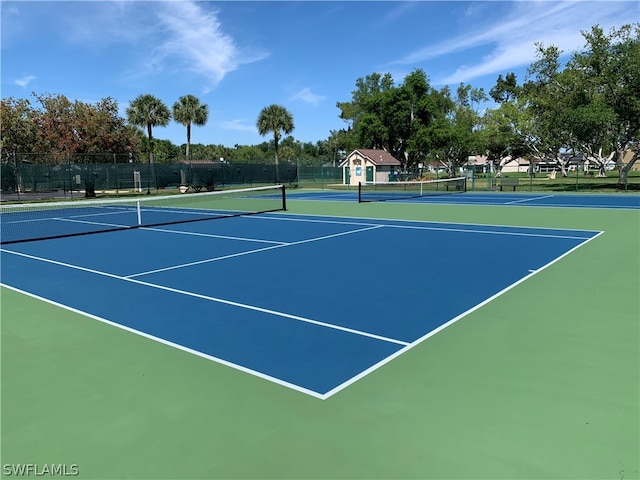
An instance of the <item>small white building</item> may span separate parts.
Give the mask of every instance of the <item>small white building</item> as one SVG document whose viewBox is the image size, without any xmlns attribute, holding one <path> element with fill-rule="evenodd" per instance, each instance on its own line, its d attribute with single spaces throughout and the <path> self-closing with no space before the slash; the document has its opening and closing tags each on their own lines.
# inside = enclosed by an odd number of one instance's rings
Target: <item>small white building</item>
<svg viewBox="0 0 640 480">
<path fill-rule="evenodd" d="M 343 184 L 350 185 L 358 185 L 358 183 L 386 182 L 393 181 L 401 166 L 401 162 L 395 158 L 388 152 L 384 150 L 370 149 L 357 149 L 352 152 L 340 163 L 343 173 Z"/>
</svg>

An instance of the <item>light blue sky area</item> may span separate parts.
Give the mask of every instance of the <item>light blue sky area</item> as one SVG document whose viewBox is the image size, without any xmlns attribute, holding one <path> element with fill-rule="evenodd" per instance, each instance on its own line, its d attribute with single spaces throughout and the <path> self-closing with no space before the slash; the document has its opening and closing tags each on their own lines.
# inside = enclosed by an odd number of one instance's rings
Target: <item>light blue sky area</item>
<svg viewBox="0 0 640 480">
<path fill-rule="evenodd" d="M 160 97 L 170 108 L 181 95 L 194 94 L 210 107 L 207 126 L 192 128 L 192 143 L 233 145 L 259 143 L 267 138 L 258 136 L 255 123 L 261 108 L 273 103 L 284 105 L 293 114 L 296 127 L 293 134 L 297 140 L 314 142 L 328 138 L 330 131 L 348 126 L 339 117 L 338 101 L 349 101 L 357 79 L 375 72 L 392 74 L 397 83 L 417 67 L 424 70 L 435 88 L 450 84 L 454 91 L 460 81 L 489 91 L 498 75 L 514 71 L 522 82 L 528 65 L 534 60 L 535 42 L 556 45 L 567 53 L 583 48 L 584 40 L 580 33 L 596 23 L 607 30 L 640 19 L 640 1 L 609 1 L 465 2 L 461 1 L 373 2 L 358 1 L 296 2 L 109 1 L 105 2 L 74 1 L 60 2 L 2 1 L 1 97 L 30 98 L 31 92 L 66 95 L 70 99 L 94 103 L 107 96 L 117 99 L 122 115 L 132 99 L 146 92 Z M 154 136 L 180 144 L 187 142 L 184 126 L 172 122 L 169 127 L 154 129 Z"/>
</svg>

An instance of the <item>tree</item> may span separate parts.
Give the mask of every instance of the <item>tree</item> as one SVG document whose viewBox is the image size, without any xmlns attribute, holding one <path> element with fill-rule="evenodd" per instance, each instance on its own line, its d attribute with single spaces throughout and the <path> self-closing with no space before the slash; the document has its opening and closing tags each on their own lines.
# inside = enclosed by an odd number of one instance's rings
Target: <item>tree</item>
<svg viewBox="0 0 640 480">
<path fill-rule="evenodd" d="M 509 103 L 517 99 L 520 88 L 517 84 L 517 77 L 513 72 L 509 72 L 504 79 L 501 74 L 499 75 L 495 85 L 489 92 L 490 96 L 496 103 L 503 104 Z"/>
<path fill-rule="evenodd" d="M 126 112 L 129 123 L 139 127 L 146 128 L 149 141 L 153 146 L 153 139 L 152 128 L 155 126 L 167 126 L 171 116 L 170 112 L 166 105 L 158 98 L 150 94 L 143 94 L 130 102 L 130 106 L 127 108 Z M 153 163 L 153 151 L 149 151 L 149 161 Z"/>
<path fill-rule="evenodd" d="M 394 88 L 393 79 L 390 73 L 382 75 L 378 73 L 373 73 L 363 78 L 356 79 L 356 90 L 352 91 L 352 102 L 337 102 L 336 106 L 341 110 L 340 118 L 350 123 L 351 128 L 356 129 L 362 117 L 368 112 L 370 112 L 375 108 L 376 98 L 379 94 L 389 91 Z"/>
<path fill-rule="evenodd" d="M 586 154 L 588 159 L 600 165 L 600 174 L 604 175 L 604 164 L 614 157 L 619 170 L 618 187 L 624 188 L 629 170 L 640 157 L 640 23 L 632 25 L 625 25 L 606 34 L 599 26 L 593 26 L 590 32 L 583 32 L 586 44 L 582 51 L 574 52 L 564 69 L 560 70 L 560 52 L 555 46 L 545 47 L 538 45 L 538 60 L 531 65 L 530 72 L 536 77 L 524 87 L 530 115 L 530 138 L 536 140 L 531 144 L 538 153 L 554 158 L 561 168 L 562 174 L 566 176 L 566 164 L 571 155 L 562 155 L 562 151 Z M 625 164 L 624 157 L 627 151 L 633 152 L 631 160 Z"/>
<path fill-rule="evenodd" d="M 279 160 L 278 151 L 279 143 L 282 133 L 288 134 L 292 132 L 294 128 L 293 116 L 284 106 L 273 104 L 262 109 L 257 120 L 257 127 L 259 134 L 263 136 L 272 131 L 274 138 L 276 183 L 280 183 L 279 168 Z"/>
<path fill-rule="evenodd" d="M 119 115 L 117 102 L 108 96 L 95 104 L 88 104 L 78 101 L 74 102 L 72 109 L 74 117 L 74 128 L 77 136 L 75 153 L 87 153 L 94 154 L 107 152 L 112 153 L 131 153 L 137 144 L 136 128 L 126 125 L 125 121 Z"/>
<path fill-rule="evenodd" d="M 72 102 L 63 95 L 34 95 L 43 108 L 34 115 L 34 124 L 37 126 L 34 151 L 45 153 L 48 160 L 58 162 L 70 160 L 81 165 L 76 167 L 81 170 L 85 185 L 85 197 L 95 197 L 94 187 L 95 183 L 90 164 L 102 161 L 112 161 L 112 155 L 97 155 L 107 153 L 132 153 L 137 143 L 135 132 L 132 127 L 127 127 L 123 119 L 118 116 L 118 104 L 111 98 L 106 98 L 94 104 L 77 101 Z"/>
<path fill-rule="evenodd" d="M 173 144 L 170 140 L 154 138 L 152 144 L 147 137 L 141 135 L 140 144 L 139 144 L 142 152 L 148 152 L 153 151 L 153 157 L 154 163 L 164 163 L 175 162 L 181 157 L 181 148 Z"/>
<path fill-rule="evenodd" d="M 587 163 L 596 166 L 598 170 L 597 177 L 606 177 L 606 165 L 614 158 L 615 152 L 616 130 L 615 126 L 618 121 L 614 111 L 606 104 L 606 100 L 602 90 L 586 76 L 580 67 L 574 68 L 571 60 L 563 73 L 563 79 L 569 86 L 565 101 L 567 110 L 571 113 L 565 117 L 571 136 L 570 142 L 575 150 L 583 154 Z"/>
<path fill-rule="evenodd" d="M 33 151 L 36 141 L 36 126 L 35 119 L 38 113 L 27 99 L 15 99 L 11 97 L 1 100 L 0 107 L 0 146 L 3 158 L 11 152 L 20 152 L 29 153 Z"/>
<path fill-rule="evenodd" d="M 483 89 L 476 89 L 468 85 L 460 84 L 457 89 L 452 112 L 438 127 L 437 134 L 439 146 L 436 150 L 436 157 L 445 168 L 451 177 L 455 177 L 457 169 L 463 166 L 469 161 L 469 157 L 477 152 L 481 147 L 480 141 L 482 137 L 478 130 L 481 120 L 476 105 L 485 100 L 486 96 Z"/>
<path fill-rule="evenodd" d="M 572 138 L 569 118 L 572 112 L 567 101 L 572 89 L 566 80 L 567 74 L 561 70 L 560 58 L 563 52 L 553 45 L 546 47 L 540 43 L 536 43 L 537 55 L 537 60 L 530 65 L 528 72 L 532 79 L 524 84 L 522 91 L 522 99 L 526 106 L 526 121 L 527 125 L 524 131 L 526 136 L 526 143 L 535 158 L 553 160 L 560 169 L 562 177 L 566 177 L 568 164 L 576 152 L 572 147 Z"/>
<path fill-rule="evenodd" d="M 45 95 L 34 95 L 41 105 L 42 109 L 36 119 L 37 130 L 36 141 L 36 149 L 41 152 L 46 152 L 51 154 L 50 158 L 56 161 L 61 161 L 76 152 L 79 144 L 79 137 L 73 111 L 73 104 L 65 95 L 57 95 L 43 94 Z"/>
<path fill-rule="evenodd" d="M 606 35 L 600 26 L 595 26 L 588 32 L 582 32 L 586 42 L 584 50 L 573 55 L 567 67 L 575 81 L 573 93 L 583 92 L 578 119 L 576 133 L 582 147 L 596 157 L 595 152 L 599 152 L 600 157 L 607 158 L 606 151 L 609 147 L 619 170 L 618 187 L 623 188 L 626 184 L 628 172 L 640 157 L 640 22 L 613 30 Z M 631 159 L 625 165 L 624 156 L 627 151 L 633 152 Z"/>
<path fill-rule="evenodd" d="M 492 166 L 492 170 L 496 172 L 496 176 L 501 176 L 502 167 L 508 162 L 520 155 L 515 152 L 518 142 L 517 132 L 514 125 L 513 117 L 515 112 L 512 104 L 506 103 L 495 109 L 488 109 L 482 117 L 482 126 L 479 132 L 481 138 L 480 142 L 482 146 L 478 152 L 483 151 Z"/>
<path fill-rule="evenodd" d="M 245 163 L 262 164 L 266 163 L 264 156 L 264 153 L 259 147 L 255 146 L 238 145 L 230 157 L 234 163 Z"/>
<path fill-rule="evenodd" d="M 295 148 L 291 147 L 292 146 L 285 145 L 280 148 L 279 155 L 281 158 L 290 162 L 295 162 L 295 161 L 298 157 L 297 153 Z"/>
<path fill-rule="evenodd" d="M 46 153 L 48 159 L 59 160 L 66 159 L 75 154 L 124 153 L 132 152 L 138 144 L 136 130 L 126 124 L 119 115 L 117 102 L 109 97 L 105 98 L 94 104 L 77 101 L 72 102 L 63 95 L 32 94 L 41 105 L 40 109 L 33 108 L 28 100 L 15 100 L 11 98 L 2 101 L 2 148 L 21 153 Z M 114 157 L 108 155 L 109 161 Z"/>
<path fill-rule="evenodd" d="M 386 144 L 387 130 L 382 119 L 383 106 L 385 93 L 390 92 L 395 88 L 391 74 L 372 73 L 363 78 L 361 77 L 356 80 L 356 90 L 352 91 L 352 98 L 350 102 L 337 102 L 336 106 L 341 110 L 340 117 L 349 124 L 348 128 L 344 133 L 348 151 L 358 148 L 389 148 Z"/>
<path fill-rule="evenodd" d="M 191 129 L 191 124 L 202 126 L 206 124 L 208 117 L 208 106 L 205 104 L 201 104 L 198 98 L 192 95 L 181 96 L 173 106 L 173 119 L 187 127 L 186 161 L 190 161 L 190 151 Z"/>
<path fill-rule="evenodd" d="M 505 79 L 499 74 L 496 84 L 490 91 L 490 96 L 499 106 L 495 109 L 487 109 L 482 117 L 480 133 L 481 137 L 480 142 L 482 146 L 480 150 L 485 153 L 497 176 L 501 176 L 501 171 L 504 165 L 512 159 L 526 154 L 527 150 L 521 138 L 521 120 L 522 106 L 518 99 L 521 89 L 517 84 L 515 73 L 508 73 Z"/>
</svg>

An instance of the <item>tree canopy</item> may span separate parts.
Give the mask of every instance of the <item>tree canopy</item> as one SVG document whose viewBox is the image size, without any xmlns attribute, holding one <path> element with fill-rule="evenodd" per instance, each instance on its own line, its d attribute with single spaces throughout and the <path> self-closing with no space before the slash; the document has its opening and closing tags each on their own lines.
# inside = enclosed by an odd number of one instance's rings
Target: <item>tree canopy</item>
<svg viewBox="0 0 640 480">
<path fill-rule="evenodd" d="M 262 109 L 258 117 L 256 125 L 259 134 L 263 136 L 273 132 L 274 144 L 276 178 L 276 182 L 279 182 L 279 142 L 283 133 L 288 134 L 292 132 L 294 128 L 293 116 L 284 106 L 273 104 Z"/>
<path fill-rule="evenodd" d="M 29 100 L 11 98 L 2 100 L 2 125 L 1 134 L 3 151 L 17 151 L 23 153 L 45 152 L 51 162 L 77 154 L 91 154 L 109 152 L 129 153 L 134 150 L 138 142 L 135 132 L 118 114 L 118 105 L 116 101 L 107 97 L 94 104 L 77 101 L 70 101 L 65 95 L 33 95 L 41 108 L 34 108 Z"/>
<path fill-rule="evenodd" d="M 146 128 L 149 141 L 152 145 L 153 139 L 153 127 L 158 126 L 167 126 L 171 117 L 170 111 L 164 103 L 158 98 L 150 94 L 144 94 L 131 101 L 129 106 L 126 111 L 127 117 L 130 124 L 141 127 Z M 153 162 L 153 157 L 150 153 L 150 161 Z"/>
<path fill-rule="evenodd" d="M 188 161 L 190 158 L 189 152 L 191 140 L 191 124 L 201 126 L 205 125 L 208 119 L 208 106 L 205 104 L 201 104 L 199 99 L 193 95 L 187 95 L 179 98 L 173 105 L 173 116 L 174 120 L 184 125 L 187 131 L 186 158 Z"/>
</svg>

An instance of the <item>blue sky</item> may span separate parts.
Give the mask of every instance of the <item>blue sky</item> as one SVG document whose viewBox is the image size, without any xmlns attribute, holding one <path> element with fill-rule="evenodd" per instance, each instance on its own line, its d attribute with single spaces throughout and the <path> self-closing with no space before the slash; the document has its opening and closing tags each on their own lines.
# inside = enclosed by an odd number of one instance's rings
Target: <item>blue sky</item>
<svg viewBox="0 0 640 480">
<path fill-rule="evenodd" d="M 210 107 L 207 126 L 192 128 L 192 143 L 215 144 L 256 144 L 269 139 L 258 135 L 255 125 L 260 109 L 275 102 L 284 106 L 294 115 L 296 140 L 316 142 L 327 138 L 330 132 L 347 126 L 339 117 L 338 101 L 349 101 L 357 78 L 376 72 L 391 73 L 397 83 L 416 68 L 423 68 L 435 88 L 462 82 L 490 90 L 498 75 L 514 71 L 522 81 L 527 67 L 534 59 L 534 43 L 555 44 L 567 53 L 582 48 L 584 40 L 579 32 L 599 23 L 605 30 L 640 20 L 640 2 L 490 1 L 486 2 L 438 1 L 393 2 L 375 1 L 277 2 L 131 1 L 1 1 L 1 97 L 30 98 L 31 92 L 66 95 L 70 99 L 94 103 L 107 96 L 117 100 L 123 117 L 130 100 L 146 92 L 161 98 L 170 108 L 181 95 L 194 94 Z M 168 139 L 178 145 L 186 142 L 186 129 L 173 121 L 168 127 L 154 129 L 154 137 Z"/>
</svg>

